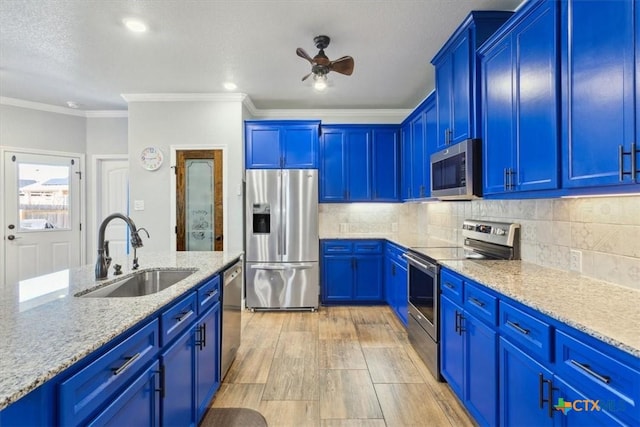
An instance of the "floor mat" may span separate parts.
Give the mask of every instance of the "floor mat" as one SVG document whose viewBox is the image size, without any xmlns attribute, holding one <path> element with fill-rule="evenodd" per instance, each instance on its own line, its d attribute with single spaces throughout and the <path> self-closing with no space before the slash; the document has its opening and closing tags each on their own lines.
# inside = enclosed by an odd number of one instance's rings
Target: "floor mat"
<svg viewBox="0 0 640 427">
<path fill-rule="evenodd" d="M 199 427 L 269 427 L 264 417 L 257 411 L 246 408 L 210 408 L 200 424 Z"/>
</svg>

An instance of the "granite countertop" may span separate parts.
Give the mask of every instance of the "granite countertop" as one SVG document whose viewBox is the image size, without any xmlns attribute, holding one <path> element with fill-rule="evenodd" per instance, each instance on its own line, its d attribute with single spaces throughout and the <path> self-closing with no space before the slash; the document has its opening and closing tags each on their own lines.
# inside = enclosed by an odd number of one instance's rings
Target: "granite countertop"
<svg viewBox="0 0 640 427">
<path fill-rule="evenodd" d="M 640 358 L 640 291 L 585 277 L 575 273 L 553 269 L 522 261 L 502 261 L 476 260 L 448 261 L 440 261 L 441 265 L 562 322 L 635 356 Z"/>
<path fill-rule="evenodd" d="M 165 290 L 151 295 L 129 298 L 79 298 L 74 295 L 123 278 L 130 274 L 131 258 L 123 267 L 123 275 L 114 277 L 110 268 L 110 277 L 97 283 L 94 277 L 94 265 L 88 265 L 75 269 L 67 270 L 24 281 L 10 289 L 5 290 L 0 297 L 0 398 L 0 410 L 6 407 L 139 322 L 145 319 L 167 304 L 193 289 L 205 279 L 229 266 L 243 254 L 239 251 L 231 252 L 166 252 L 141 254 L 141 270 L 152 268 L 170 269 L 175 268 L 198 269 L 192 275 Z"/>
</svg>

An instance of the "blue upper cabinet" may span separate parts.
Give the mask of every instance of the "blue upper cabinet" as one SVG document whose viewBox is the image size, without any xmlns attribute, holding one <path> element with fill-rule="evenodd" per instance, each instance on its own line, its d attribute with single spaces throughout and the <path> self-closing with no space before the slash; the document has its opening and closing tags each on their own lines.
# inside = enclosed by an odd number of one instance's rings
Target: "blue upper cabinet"
<svg viewBox="0 0 640 427">
<path fill-rule="evenodd" d="M 430 160 L 430 155 L 435 151 L 437 131 L 437 115 L 434 92 L 425 99 L 404 122 L 402 126 L 402 177 L 402 200 L 422 199 L 430 197 L 430 174 L 429 170 Z"/>
<path fill-rule="evenodd" d="M 400 166 L 400 148 L 397 125 L 390 127 L 377 127 L 372 129 L 373 181 L 372 179 L 373 191 L 372 198 L 376 201 L 397 201 L 400 199 L 399 188 Z"/>
<path fill-rule="evenodd" d="M 473 11 L 465 20 L 431 61 L 435 68 L 436 80 L 437 138 L 436 149 L 470 138 L 476 138 L 480 136 L 479 86 L 477 80 L 479 72 L 476 57 L 476 49 L 511 16 L 514 12 L 490 11 Z"/>
<path fill-rule="evenodd" d="M 320 121 L 245 121 L 245 139 L 246 143 L 245 156 L 245 168 L 256 169 L 276 169 L 280 168 L 297 169 L 313 169 L 318 168 L 319 138 Z"/>
<path fill-rule="evenodd" d="M 562 54 L 563 86 L 562 91 L 563 107 L 562 111 L 563 177 L 563 186 L 570 188 L 613 185 L 623 183 L 639 182 L 640 175 L 631 173 L 631 154 L 620 155 L 620 150 L 629 154 L 633 143 L 637 141 L 638 109 L 634 103 L 638 86 L 634 81 L 634 74 L 640 72 L 639 59 L 634 47 L 638 40 L 638 21 L 639 9 L 636 1 L 581 1 L 569 0 L 562 2 Z"/>
<path fill-rule="evenodd" d="M 558 37 L 557 32 L 558 2 L 543 0 L 528 2 L 524 9 L 479 49 L 481 68 L 482 136 L 484 150 L 483 163 L 484 176 L 483 191 L 485 195 L 517 191 L 557 189 L 559 178 L 559 102 Z"/>
<path fill-rule="evenodd" d="M 322 127 L 322 136 L 320 146 L 320 202 L 350 202 L 399 201 L 400 151 L 397 126 L 375 125 L 327 125 Z"/>
</svg>

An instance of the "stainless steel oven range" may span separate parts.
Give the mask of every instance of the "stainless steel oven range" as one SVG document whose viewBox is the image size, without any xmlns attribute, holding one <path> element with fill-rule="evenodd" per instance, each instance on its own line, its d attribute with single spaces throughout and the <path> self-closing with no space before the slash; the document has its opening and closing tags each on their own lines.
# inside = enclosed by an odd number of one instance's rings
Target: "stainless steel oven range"
<svg viewBox="0 0 640 427">
<path fill-rule="evenodd" d="M 518 224 L 471 220 L 465 220 L 462 229 L 464 243 L 462 247 L 450 246 L 433 247 L 429 246 L 411 247 L 405 254 L 408 264 L 409 311 L 408 332 L 410 342 L 437 380 L 441 382 L 439 346 L 440 339 L 439 280 L 439 261 L 466 259 L 520 259 L 519 244 L 520 236 Z"/>
</svg>

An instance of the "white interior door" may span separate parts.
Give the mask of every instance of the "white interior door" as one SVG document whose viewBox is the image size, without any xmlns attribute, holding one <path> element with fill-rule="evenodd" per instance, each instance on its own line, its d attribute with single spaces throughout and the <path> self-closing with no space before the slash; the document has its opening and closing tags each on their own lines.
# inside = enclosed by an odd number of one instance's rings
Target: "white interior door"
<svg viewBox="0 0 640 427">
<path fill-rule="evenodd" d="M 97 235 L 100 225 L 105 217 L 113 213 L 120 213 L 127 216 L 129 215 L 129 199 L 128 195 L 129 165 L 127 159 L 100 159 L 98 163 L 97 202 L 97 219 L 95 232 L 97 241 Z M 129 236 L 128 227 L 124 221 L 117 220 L 110 222 L 105 231 L 105 240 L 109 241 L 109 246 L 110 256 L 115 260 L 121 259 L 129 253 Z"/>
<path fill-rule="evenodd" d="M 4 224 L 5 284 L 10 286 L 22 280 L 57 271 L 79 266 L 81 262 L 80 157 L 34 154 L 5 151 L 4 177 L 5 215 Z"/>
</svg>

